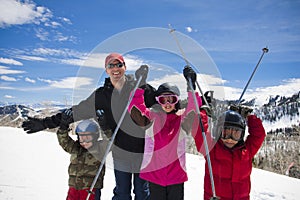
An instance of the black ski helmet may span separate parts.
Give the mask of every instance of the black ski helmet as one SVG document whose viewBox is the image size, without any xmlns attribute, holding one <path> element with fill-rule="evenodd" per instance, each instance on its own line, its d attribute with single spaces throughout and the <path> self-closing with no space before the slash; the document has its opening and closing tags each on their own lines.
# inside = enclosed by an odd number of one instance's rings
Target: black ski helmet
<svg viewBox="0 0 300 200">
<path fill-rule="evenodd" d="M 214 135 L 215 139 L 219 139 L 221 132 L 224 126 L 230 126 L 237 127 L 242 129 L 241 139 L 243 139 L 245 134 L 246 123 L 243 117 L 237 112 L 230 110 L 223 112 L 222 115 L 218 118 L 218 122 L 217 124 L 215 132 L 214 130 Z"/>
<path fill-rule="evenodd" d="M 229 110 L 224 113 L 225 117 L 224 125 L 239 127 L 240 128 L 245 129 L 246 126 L 245 121 L 241 115 L 237 112 L 230 110 Z"/>
<path fill-rule="evenodd" d="M 161 84 L 156 91 L 155 96 L 159 96 L 163 93 L 170 93 L 174 94 L 178 96 L 180 96 L 180 91 L 178 87 L 174 84 L 166 82 L 166 83 Z M 180 100 L 175 104 L 175 108 L 174 112 L 177 112 L 180 108 Z"/>
<path fill-rule="evenodd" d="M 178 87 L 174 84 L 170 83 L 164 83 L 162 84 L 158 87 L 158 88 L 156 92 L 156 96 L 158 96 L 163 93 L 169 92 L 174 94 L 178 96 L 180 96 L 180 92 Z"/>
</svg>

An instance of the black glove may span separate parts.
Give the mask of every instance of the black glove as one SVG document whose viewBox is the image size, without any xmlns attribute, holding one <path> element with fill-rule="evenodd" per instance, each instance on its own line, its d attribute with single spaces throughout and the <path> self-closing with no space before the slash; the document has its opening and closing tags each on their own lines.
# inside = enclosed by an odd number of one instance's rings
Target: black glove
<svg viewBox="0 0 300 200">
<path fill-rule="evenodd" d="M 68 109 L 64 110 L 61 114 L 61 118 L 60 127 L 61 130 L 67 130 L 69 129 L 69 125 L 74 122 L 73 116 L 73 112 L 72 109 Z"/>
<path fill-rule="evenodd" d="M 22 126 L 25 132 L 29 134 L 37 132 L 44 130 L 48 128 L 50 129 L 58 127 L 60 125 L 61 117 L 61 113 L 57 113 L 57 114 L 50 117 L 42 118 L 38 118 L 28 117 L 28 119 L 27 120 L 23 122 Z"/>
<path fill-rule="evenodd" d="M 106 136 L 106 137 L 110 139 L 112 135 L 112 132 L 108 125 L 107 120 L 105 115 L 104 110 L 98 110 L 97 109 L 96 114 L 98 118 L 98 122 L 102 131 L 103 131 Z"/>
<path fill-rule="evenodd" d="M 204 105 L 206 105 L 206 100 L 207 102 L 209 105 L 210 106 L 211 106 L 213 97 L 212 94 L 213 91 L 206 91 L 204 94 L 204 98 L 202 95 L 201 97 L 203 106 Z M 205 101 L 204 99 L 205 97 Z"/>
<path fill-rule="evenodd" d="M 192 84 L 194 91 L 196 88 L 196 84 L 195 86 L 196 78 L 196 73 L 190 66 L 186 65 L 183 70 L 183 74 L 185 78 L 187 81 L 187 87 L 188 85 L 187 90 L 189 91 L 191 90 L 189 82 L 189 79 L 191 79 Z"/>
<path fill-rule="evenodd" d="M 149 71 L 148 65 L 141 65 L 139 69 L 137 69 L 135 73 L 135 77 L 138 81 L 141 76 L 142 78 L 139 86 L 145 85 L 146 84 L 146 80 L 148 75 L 148 71 Z"/>
<path fill-rule="evenodd" d="M 32 133 L 38 132 L 47 128 L 44 123 L 44 120 L 42 119 L 30 117 L 28 117 L 28 119 L 22 123 L 22 127 L 27 134 L 31 134 Z"/>
<path fill-rule="evenodd" d="M 243 105 L 235 105 L 233 104 L 232 106 L 231 104 L 229 109 L 237 112 L 245 119 L 246 119 L 249 114 L 253 111 L 253 109 L 247 106 Z"/>
</svg>

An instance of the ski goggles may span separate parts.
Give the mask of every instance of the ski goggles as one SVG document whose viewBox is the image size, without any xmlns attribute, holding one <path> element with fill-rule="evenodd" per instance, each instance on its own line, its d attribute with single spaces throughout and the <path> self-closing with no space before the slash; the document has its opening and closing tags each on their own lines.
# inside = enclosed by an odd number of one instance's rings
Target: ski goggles
<svg viewBox="0 0 300 200">
<path fill-rule="evenodd" d="M 94 134 L 78 134 L 78 137 L 79 143 L 90 143 L 94 141 L 94 137 L 93 139 Z M 91 136 L 93 138 L 89 139 L 91 138 L 87 136 Z"/>
<path fill-rule="evenodd" d="M 172 105 L 176 104 L 179 100 L 179 97 L 176 95 L 161 95 L 156 97 L 157 102 L 161 105 L 166 105 L 167 103 L 171 105 Z"/>
<path fill-rule="evenodd" d="M 115 64 L 111 63 L 107 65 L 106 68 L 111 69 L 115 67 L 120 68 L 122 68 L 124 65 L 124 63 L 117 63 Z"/>
<path fill-rule="evenodd" d="M 224 127 L 221 133 L 221 138 L 224 139 L 231 139 L 235 141 L 239 141 L 243 138 L 240 137 L 242 137 L 243 129 L 238 127 L 230 126 L 224 126 Z"/>
</svg>

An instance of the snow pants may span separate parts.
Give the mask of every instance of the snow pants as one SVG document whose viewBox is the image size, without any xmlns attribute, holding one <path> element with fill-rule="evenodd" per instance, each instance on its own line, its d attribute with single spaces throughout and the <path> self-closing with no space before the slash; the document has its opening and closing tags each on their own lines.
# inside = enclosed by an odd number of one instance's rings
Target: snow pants
<svg viewBox="0 0 300 200">
<path fill-rule="evenodd" d="M 68 194 L 66 200 L 86 200 L 88 193 L 89 188 L 84 189 L 80 190 L 78 190 L 72 187 L 69 187 Z M 94 192 L 90 195 L 89 200 L 100 200 L 101 194 L 101 189 L 97 188 L 94 188 L 93 191 Z"/>
<path fill-rule="evenodd" d="M 150 200 L 183 200 L 184 198 L 184 183 L 171 185 L 166 186 L 162 186 L 151 182 L 149 182 L 150 194 Z"/>
</svg>

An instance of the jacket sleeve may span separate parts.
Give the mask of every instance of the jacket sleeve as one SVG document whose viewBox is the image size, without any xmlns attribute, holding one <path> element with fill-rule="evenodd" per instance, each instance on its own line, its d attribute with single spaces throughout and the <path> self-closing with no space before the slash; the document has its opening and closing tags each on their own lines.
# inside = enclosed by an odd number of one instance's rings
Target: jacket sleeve
<svg viewBox="0 0 300 200">
<path fill-rule="evenodd" d="M 262 124 L 262 121 L 254 115 L 250 115 L 247 119 L 248 120 L 247 125 L 248 123 L 248 130 L 249 134 L 245 142 L 246 148 L 250 150 L 250 154 L 253 158 L 261 146 L 263 142 L 266 135 L 264 128 Z"/>
<path fill-rule="evenodd" d="M 144 85 L 140 87 L 144 90 L 144 99 L 146 107 L 149 108 L 156 103 L 155 96 L 156 89 L 150 85 L 148 84 Z"/>
<path fill-rule="evenodd" d="M 193 121 L 191 130 L 198 152 L 199 152 L 204 155 L 206 155 L 206 152 L 204 144 L 204 139 L 203 137 L 201 125 L 199 119 L 197 115 L 195 115 L 195 117 Z M 210 132 L 208 130 L 208 125 L 209 127 L 208 121 L 208 117 L 205 111 L 206 110 L 201 110 L 200 113 L 200 115 L 204 131 L 205 135 L 209 150 L 213 148 L 213 147 L 216 142 L 212 137 Z"/>
<path fill-rule="evenodd" d="M 57 134 L 58 141 L 61 147 L 67 152 L 71 154 L 76 153 L 79 151 L 79 147 L 78 143 L 77 143 L 68 135 L 68 131 L 66 130 L 65 130 L 58 129 Z"/>
<path fill-rule="evenodd" d="M 73 114 L 74 121 L 79 121 L 83 119 L 87 119 L 94 118 L 97 122 L 97 119 L 95 109 L 95 99 L 96 91 L 94 91 L 88 98 L 82 101 L 77 105 L 72 106 Z"/>
<path fill-rule="evenodd" d="M 78 105 L 74 105 L 72 108 L 73 112 L 73 117 L 74 121 L 79 121 L 83 119 L 86 119 L 93 118 L 96 120 L 97 120 L 96 116 L 95 107 L 95 92 L 94 92 L 85 100 L 81 101 Z M 47 117 L 43 119 L 43 124 L 45 128 L 49 128 L 50 129 L 55 128 L 59 126 L 61 121 L 61 113 L 57 113 L 57 114 Z"/>
<path fill-rule="evenodd" d="M 150 111 L 146 106 L 144 100 L 144 90 L 138 88 L 135 92 L 135 93 L 130 104 L 128 108 L 129 113 L 132 113 L 133 108 L 135 107 L 140 112 L 142 116 L 146 116 L 148 119 L 150 116 Z"/>
<path fill-rule="evenodd" d="M 188 91 L 188 102 L 187 107 L 185 111 L 185 115 L 193 111 L 196 113 L 196 106 L 194 100 L 193 93 L 190 91 Z M 195 94 L 197 102 L 199 109 L 200 111 L 200 107 L 202 106 L 202 100 L 198 93 L 199 92 L 195 92 Z"/>
</svg>

